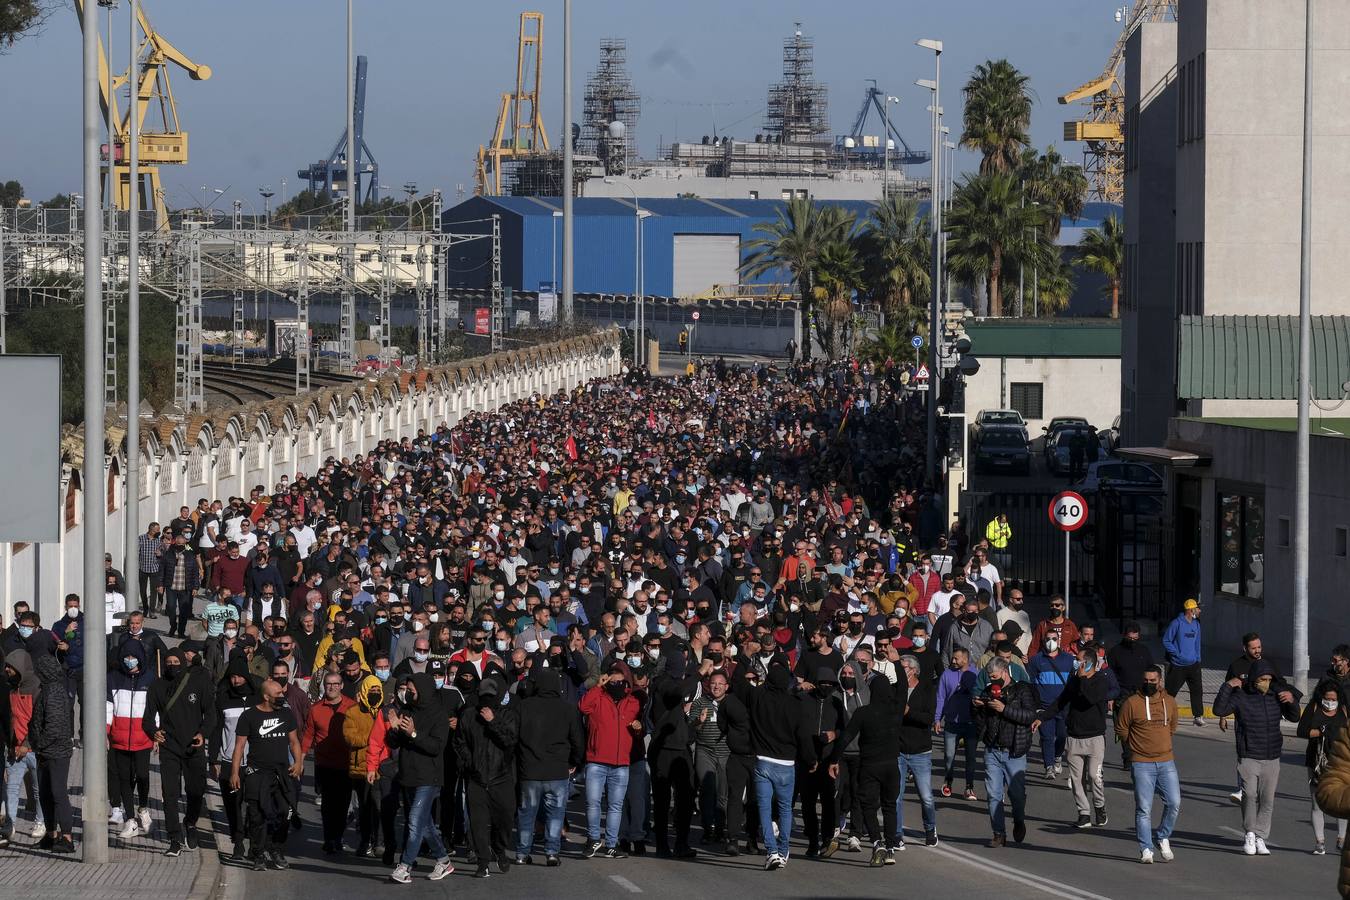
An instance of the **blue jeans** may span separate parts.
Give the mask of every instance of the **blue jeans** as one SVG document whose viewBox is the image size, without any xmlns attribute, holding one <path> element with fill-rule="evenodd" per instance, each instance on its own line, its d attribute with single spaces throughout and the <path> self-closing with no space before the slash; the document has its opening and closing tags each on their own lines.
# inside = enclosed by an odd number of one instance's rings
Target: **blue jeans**
<svg viewBox="0 0 1350 900">
<path fill-rule="evenodd" d="M 925 833 L 936 831 L 936 819 L 932 788 L 932 753 L 929 751 L 915 754 L 901 754 L 898 758 L 900 785 L 900 792 L 896 802 L 897 834 L 888 838 L 896 838 L 896 847 L 903 841 L 903 815 L 902 808 L 906 789 L 907 773 L 913 773 L 922 812 L 922 819 Z"/>
<path fill-rule="evenodd" d="M 795 767 L 782 765 L 757 758 L 755 765 L 754 784 L 760 815 L 761 833 L 766 855 L 778 855 L 786 859 L 789 855 L 792 826 L 792 806 L 795 784 Z M 776 840 L 773 829 L 776 809 L 779 828 Z"/>
<path fill-rule="evenodd" d="M 956 764 L 956 752 L 958 739 L 963 742 L 964 764 L 964 774 L 967 787 L 972 786 L 974 781 L 975 759 L 977 736 L 975 726 L 971 723 L 945 727 L 943 733 L 944 757 L 944 781 L 949 784 L 953 781 Z"/>
<path fill-rule="evenodd" d="M 1064 755 L 1067 739 L 1066 712 L 1043 720 L 1039 730 L 1041 741 L 1043 764 L 1048 768 L 1053 766 L 1059 758 Z"/>
<path fill-rule="evenodd" d="M 1005 787 L 1012 806 L 1014 824 L 1024 822 L 1026 793 L 1025 786 L 1026 756 L 1012 757 L 1007 750 L 987 747 L 985 754 L 985 782 L 991 826 L 994 835 L 1006 834 L 1005 823 L 1004 799 Z"/>
<path fill-rule="evenodd" d="M 6 798 L 8 813 L 13 827 L 17 828 L 19 817 L 19 798 L 24 793 L 23 782 L 25 775 L 31 778 L 34 791 L 33 795 L 36 801 L 38 783 L 37 758 L 35 753 L 31 752 L 10 763 L 6 769 Z M 35 802 L 30 809 L 35 822 L 43 822 L 43 814 Z"/>
<path fill-rule="evenodd" d="M 1178 773 L 1174 761 L 1161 762 L 1132 762 L 1136 809 L 1135 817 L 1136 835 L 1141 850 L 1153 848 L 1155 838 L 1160 841 L 1169 839 L 1174 829 L 1181 801 Z M 1152 827 L 1151 813 L 1155 791 L 1162 796 L 1164 805 L 1162 819 L 1156 831 Z"/>
<path fill-rule="evenodd" d="M 415 863 L 423 841 L 427 842 L 434 858 L 439 861 L 448 857 L 439 830 L 432 820 L 432 805 L 439 795 L 442 787 L 429 785 L 404 788 L 405 801 L 408 805 L 407 820 L 408 830 L 407 839 L 401 859 L 402 864 L 412 867 Z"/>
<path fill-rule="evenodd" d="M 553 781 L 525 780 L 520 782 L 520 805 L 518 816 L 517 856 L 528 856 L 533 846 L 535 824 L 541 802 L 545 813 L 544 849 L 547 855 L 558 855 L 561 848 L 561 838 L 570 786 L 570 779 L 565 778 Z"/>
<path fill-rule="evenodd" d="M 614 766 L 588 762 L 586 766 L 586 796 L 588 835 L 590 842 L 601 841 L 601 794 L 606 795 L 604 822 L 604 841 L 607 848 L 615 847 L 618 842 L 618 836 L 629 779 L 629 768 L 625 766 Z"/>
</svg>

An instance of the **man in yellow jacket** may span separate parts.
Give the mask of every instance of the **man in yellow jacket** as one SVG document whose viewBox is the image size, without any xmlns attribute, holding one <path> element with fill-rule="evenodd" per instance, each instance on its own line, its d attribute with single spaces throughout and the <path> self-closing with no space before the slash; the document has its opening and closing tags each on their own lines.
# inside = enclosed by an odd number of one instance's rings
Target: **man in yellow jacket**
<svg viewBox="0 0 1350 900">
<path fill-rule="evenodd" d="M 1010 556 L 1009 547 L 1012 535 L 1012 529 L 1006 512 L 1001 512 L 987 524 L 985 531 L 985 537 L 990 546 L 990 556 L 1001 576 L 1010 567 Z"/>
</svg>

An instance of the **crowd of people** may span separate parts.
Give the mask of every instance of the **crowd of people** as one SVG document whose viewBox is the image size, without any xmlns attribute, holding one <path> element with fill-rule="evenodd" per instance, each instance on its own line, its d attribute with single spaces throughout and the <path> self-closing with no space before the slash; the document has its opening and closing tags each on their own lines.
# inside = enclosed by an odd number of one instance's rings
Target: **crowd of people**
<svg viewBox="0 0 1350 900">
<path fill-rule="evenodd" d="M 421 856 L 433 881 L 450 874 L 459 848 L 482 878 L 521 864 L 561 865 L 565 830 L 586 857 L 764 854 L 766 870 L 786 867 L 799 818 L 809 859 L 863 851 L 880 868 L 906 849 L 902 801 L 911 784 L 920 803 L 919 841 L 940 843 L 934 791 L 976 803 L 979 747 L 991 848 L 1027 839 L 1027 767 L 1035 757 L 1048 780 L 1069 775 L 1080 829 L 1108 824 L 1102 771 L 1111 738 L 1133 776 L 1140 861 L 1169 860 L 1181 793 L 1172 748 L 1178 686 L 1199 643 L 1198 603 L 1168 633 L 1169 670 L 1156 665 L 1133 623 L 1110 649 L 1054 597 L 1048 617 L 1033 624 L 1016 583 L 999 569 L 1016 559 L 1006 518 L 994 519 L 977 539 L 943 522 L 921 482 L 922 412 L 898 378 L 859 363 L 797 363 L 784 372 L 716 365 L 689 378 L 615 377 L 397 440 L 241 497 L 206 499 L 139 537 L 139 570 L 130 581 L 108 563 L 109 634 L 87 637 L 79 596 L 66 597 L 65 618 L 47 625 L 23 602 L 0 638 L 7 678 L 0 694 L 10 830 L 57 852 L 74 852 L 68 782 L 86 638 L 108 641 L 107 733 L 112 824 L 125 839 L 152 832 L 149 767 L 158 758 L 168 857 L 198 849 L 208 784 L 218 785 L 230 858 L 259 870 L 288 868 L 285 850 L 304 793 L 320 804 L 323 853 L 383 859 L 395 882 L 408 882 Z M 1342 648 L 1308 706 L 1264 658 L 1255 635 L 1212 706 L 1235 721 L 1246 853 L 1266 854 L 1284 719 L 1296 720 L 1307 747 L 1318 852 L 1323 852 L 1323 809 L 1336 816 L 1341 847 L 1350 792 L 1326 763 L 1344 725 L 1350 648 Z M 164 616 L 173 647 L 145 623 Z M 1155 794 L 1165 806 L 1160 826 L 1151 821 Z"/>
</svg>

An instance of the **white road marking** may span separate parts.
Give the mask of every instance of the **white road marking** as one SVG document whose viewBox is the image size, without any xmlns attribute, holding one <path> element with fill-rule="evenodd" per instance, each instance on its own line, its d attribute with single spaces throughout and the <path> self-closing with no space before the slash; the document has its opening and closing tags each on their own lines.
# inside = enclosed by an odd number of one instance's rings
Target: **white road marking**
<svg viewBox="0 0 1350 900">
<path fill-rule="evenodd" d="M 980 868 L 990 873 L 1037 889 L 1046 895 L 1064 898 L 1068 900 L 1110 900 L 1104 896 L 1086 891 L 1021 870 L 1002 862 L 994 863 L 979 855 L 952 847 L 948 844 L 941 844 L 933 850 L 955 857 L 968 865 Z"/>
<path fill-rule="evenodd" d="M 630 880 L 620 875 L 609 875 L 610 879 L 630 893 L 642 893 L 642 889 Z"/>
</svg>

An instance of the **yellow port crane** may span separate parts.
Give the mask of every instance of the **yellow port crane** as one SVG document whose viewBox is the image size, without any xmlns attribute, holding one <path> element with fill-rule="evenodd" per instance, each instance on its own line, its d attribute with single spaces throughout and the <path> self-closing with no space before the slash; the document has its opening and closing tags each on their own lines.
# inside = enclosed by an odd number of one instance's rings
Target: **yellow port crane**
<svg viewBox="0 0 1350 900">
<path fill-rule="evenodd" d="M 1064 123 L 1063 140 L 1085 142 L 1084 171 L 1089 181 L 1089 195 L 1091 199 L 1118 203 L 1123 201 L 1124 123 L 1124 91 L 1121 78 L 1125 47 L 1129 35 L 1140 23 L 1176 20 L 1176 0 L 1137 0 L 1129 14 L 1117 13 L 1123 26 L 1102 75 L 1058 98 L 1061 105 L 1087 100 L 1089 104 L 1088 113 L 1081 119 Z"/>
<path fill-rule="evenodd" d="M 130 60 L 126 71 L 111 76 L 101 36 L 98 47 L 98 64 L 101 106 L 112 133 L 112 146 L 104 149 L 103 191 L 105 198 L 111 189 L 115 209 L 126 211 L 130 208 L 130 169 L 127 149 L 130 139 L 132 114 L 137 115 L 138 141 L 138 174 L 148 182 L 149 191 L 141 191 L 142 202 L 156 211 L 156 230 L 168 229 L 168 217 L 159 171 L 159 165 L 182 165 L 188 162 L 188 133 L 181 127 L 169 76 L 169 64 L 179 66 L 195 81 L 210 79 L 211 69 L 207 65 L 195 63 L 153 28 L 141 3 L 137 8 L 138 23 L 142 36 L 134 59 Z M 118 90 L 134 79 L 136 103 L 128 103 L 124 112 L 118 110 Z M 74 8 L 82 23 L 83 0 L 75 0 Z M 147 114 L 153 107 L 158 117 L 147 126 Z"/>
<path fill-rule="evenodd" d="M 502 193 L 502 169 L 505 161 L 549 152 L 550 148 L 540 109 L 542 66 L 543 14 L 534 10 L 520 13 L 515 91 L 501 94 L 500 106 L 492 139 L 487 146 L 480 146 L 475 159 L 475 194 L 496 196 Z"/>
</svg>

